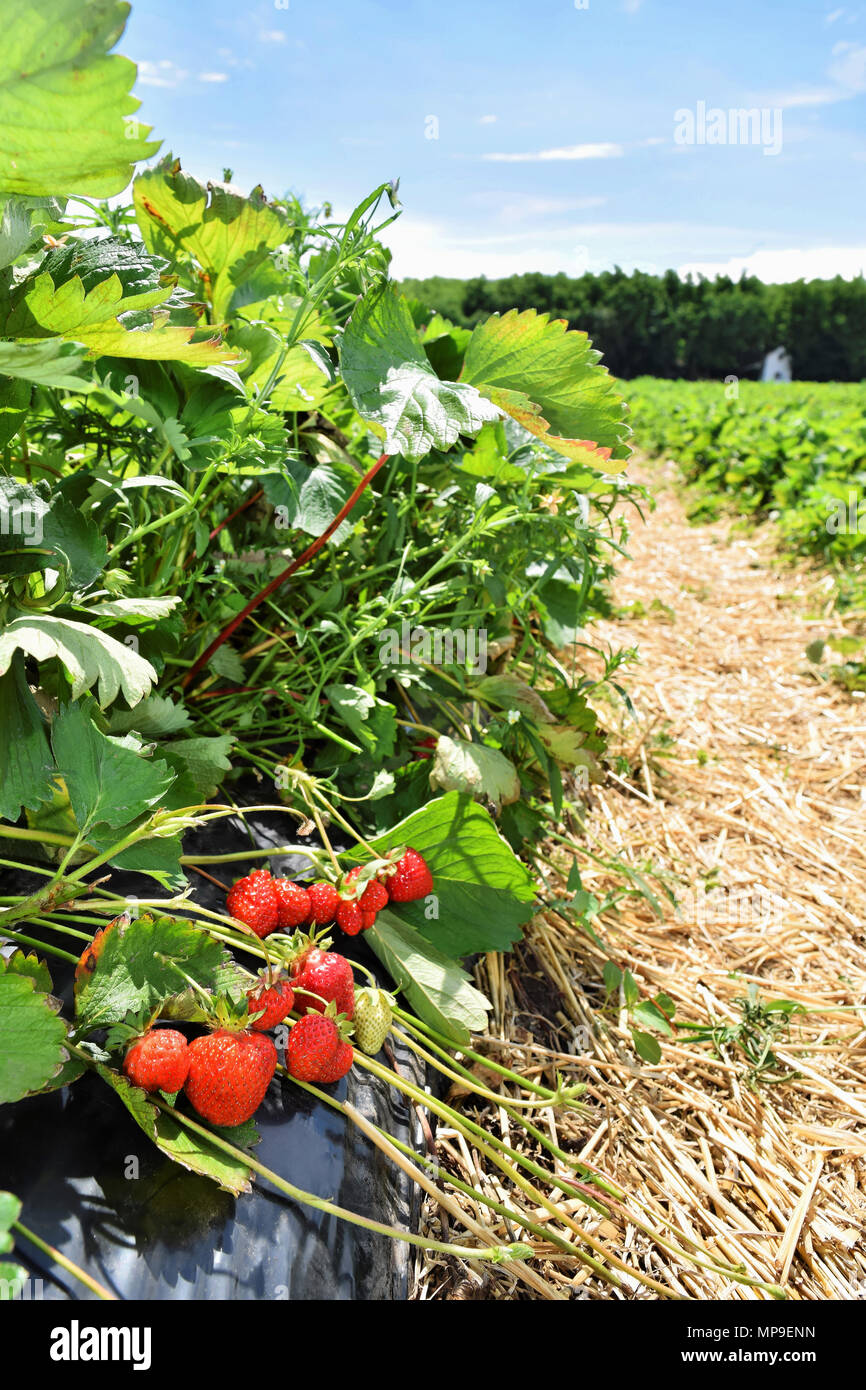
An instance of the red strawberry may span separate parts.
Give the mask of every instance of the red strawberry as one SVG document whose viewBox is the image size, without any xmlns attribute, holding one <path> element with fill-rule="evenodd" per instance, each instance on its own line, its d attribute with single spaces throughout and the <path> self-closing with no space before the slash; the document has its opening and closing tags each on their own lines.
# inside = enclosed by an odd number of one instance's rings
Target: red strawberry
<svg viewBox="0 0 866 1390">
<path fill-rule="evenodd" d="M 359 904 L 353 901 L 342 900 L 336 909 L 336 923 L 347 935 L 355 936 L 363 929 L 363 914 Z"/>
<path fill-rule="evenodd" d="M 433 879 L 425 860 L 415 849 L 408 848 L 396 865 L 386 881 L 390 900 L 399 903 L 412 901 L 425 897 L 433 891 Z"/>
<path fill-rule="evenodd" d="M 361 930 L 369 930 L 374 924 L 376 919 L 377 913 L 376 911 L 361 911 Z"/>
<path fill-rule="evenodd" d="M 273 881 L 278 900 L 278 926 L 280 931 L 290 931 L 306 922 L 310 915 L 311 907 L 308 892 L 300 885 L 286 878 L 279 878 Z"/>
<path fill-rule="evenodd" d="M 250 1014 L 263 1009 L 264 1013 L 250 1023 L 250 1028 L 257 1032 L 268 1031 L 284 1020 L 292 1009 L 294 1004 L 294 994 L 290 981 L 284 977 L 279 977 L 270 984 L 263 978 L 261 986 L 247 992 Z"/>
<path fill-rule="evenodd" d="M 228 914 L 247 924 L 259 938 L 264 938 L 277 927 L 279 916 L 279 901 L 272 877 L 267 870 L 255 870 L 249 875 L 237 881 L 229 891 L 227 898 Z"/>
<path fill-rule="evenodd" d="M 352 1046 L 347 1042 L 341 1041 L 338 1045 L 332 1061 L 320 1070 L 318 1080 L 325 1084 L 331 1084 L 342 1078 L 349 1070 L 353 1064 L 354 1054 Z"/>
<path fill-rule="evenodd" d="M 297 997 L 297 1007 L 302 1010 L 311 1009 L 319 1013 L 323 1012 L 327 1003 L 334 1000 L 337 1012 L 351 1019 L 354 1012 L 354 978 L 351 966 L 343 957 L 336 953 L 313 948 L 300 958 L 293 968 L 292 983 Z"/>
<path fill-rule="evenodd" d="M 389 897 L 387 888 L 375 879 L 371 879 L 366 884 L 357 901 L 362 910 L 366 912 L 377 912 L 387 905 Z M 346 875 L 347 884 L 354 883 L 361 870 L 357 866 Z"/>
<path fill-rule="evenodd" d="M 340 1042 L 340 1035 L 334 1019 L 316 1014 L 307 1014 L 290 1029 L 286 1046 L 286 1067 L 290 1074 L 299 1080 L 314 1081 L 322 1079 L 322 1072 L 333 1065 Z"/>
<path fill-rule="evenodd" d="M 135 1085 L 149 1092 L 162 1091 L 172 1094 L 180 1090 L 186 1081 L 190 1063 L 189 1048 L 186 1037 L 175 1029 L 161 1028 L 150 1030 L 132 1044 L 126 1054 L 123 1064 L 123 1071 Z"/>
<path fill-rule="evenodd" d="M 189 1047 L 189 1071 L 185 1088 L 186 1094 L 196 1111 L 212 1124 L 224 1127 L 234 1127 L 250 1119 L 262 1101 L 275 1071 L 278 1059 L 274 1043 L 261 1032 L 233 1032 L 221 1029 L 196 1039 Z"/>
<path fill-rule="evenodd" d="M 332 884 L 324 882 L 317 882 L 312 884 L 307 891 L 310 905 L 310 920 L 320 925 L 327 925 L 333 922 L 340 899 L 336 890 Z"/>
</svg>

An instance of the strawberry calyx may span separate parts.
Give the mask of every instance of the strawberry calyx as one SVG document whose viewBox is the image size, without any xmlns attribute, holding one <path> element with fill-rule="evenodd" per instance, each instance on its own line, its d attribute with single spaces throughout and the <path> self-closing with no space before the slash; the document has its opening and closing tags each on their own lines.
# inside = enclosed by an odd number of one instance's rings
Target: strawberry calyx
<svg viewBox="0 0 866 1390">
<path fill-rule="evenodd" d="M 210 1032 L 220 1031 L 232 1033 L 246 1032 L 249 1028 L 251 1020 L 251 1012 L 248 999 L 244 996 L 239 998 L 226 991 L 212 996 L 204 1021 Z M 253 1016 L 257 1017 L 263 1010 L 253 1011 Z"/>
<path fill-rule="evenodd" d="M 142 1011 L 136 1014 L 128 1013 L 123 1021 L 112 1024 L 107 1032 L 104 1045 L 107 1052 L 127 1048 L 140 1039 L 152 1029 L 161 1012 L 161 1005 L 150 1011 Z"/>
</svg>

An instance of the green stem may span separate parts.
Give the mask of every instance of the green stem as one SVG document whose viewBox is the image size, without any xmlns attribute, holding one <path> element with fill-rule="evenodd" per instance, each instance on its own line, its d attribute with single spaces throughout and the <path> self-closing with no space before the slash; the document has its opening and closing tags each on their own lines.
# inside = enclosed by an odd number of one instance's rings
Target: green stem
<svg viewBox="0 0 866 1390">
<path fill-rule="evenodd" d="M 506 1244 L 487 1248 L 464 1247 L 434 1241 L 365 1217 L 297 1187 L 260 1162 L 252 1155 L 238 1148 L 211 1130 L 184 1115 L 159 1098 L 149 1097 L 150 1102 L 184 1127 L 241 1162 L 284 1194 L 295 1201 L 392 1239 L 467 1260 L 486 1259 L 497 1261 L 510 1258 L 512 1253 Z"/>
<path fill-rule="evenodd" d="M 58 947 L 52 946 L 29 936 L 15 931 L 3 924 L 2 918 L 0 918 L 0 939 L 8 939 L 30 946 L 76 965 L 78 964 L 78 957 Z"/>
<path fill-rule="evenodd" d="M 44 1241 L 21 1222 L 17 1220 L 11 1223 L 13 1229 L 48 1256 L 103 1301 L 118 1301 L 116 1295 L 108 1290 L 85 1271 L 75 1264 L 55 1248 Z"/>
</svg>

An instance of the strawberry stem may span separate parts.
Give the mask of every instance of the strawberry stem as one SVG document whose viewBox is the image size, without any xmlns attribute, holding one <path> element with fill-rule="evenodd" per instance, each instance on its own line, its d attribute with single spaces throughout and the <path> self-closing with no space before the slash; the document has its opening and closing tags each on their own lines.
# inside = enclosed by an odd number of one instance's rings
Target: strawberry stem
<svg viewBox="0 0 866 1390">
<path fill-rule="evenodd" d="M 169 1115 L 174 1120 L 239 1161 L 282 1193 L 295 1201 L 387 1237 L 426 1249 L 448 1254 L 460 1259 L 491 1259 L 495 1261 L 513 1258 L 512 1251 L 508 1245 L 496 1245 L 487 1249 L 458 1246 L 429 1239 L 363 1216 L 297 1187 L 260 1162 L 251 1154 L 238 1148 L 214 1132 L 171 1107 L 159 1097 L 148 1096 L 149 1102 Z"/>
<path fill-rule="evenodd" d="M 65 1270 L 103 1301 L 118 1301 L 117 1295 L 108 1290 L 84 1270 L 75 1264 L 58 1250 L 43 1240 L 22 1223 L 16 1220 L 11 1223 L 12 1228 L 29 1242 L 51 1258 L 54 1262 Z"/>
<path fill-rule="evenodd" d="M 323 533 L 284 570 L 265 586 L 221 632 L 197 659 L 182 680 L 182 688 L 186 689 L 201 669 L 255 609 L 262 602 L 285 583 L 299 568 L 318 553 L 355 505 L 366 488 L 390 456 L 384 453 L 368 471 Z"/>
</svg>

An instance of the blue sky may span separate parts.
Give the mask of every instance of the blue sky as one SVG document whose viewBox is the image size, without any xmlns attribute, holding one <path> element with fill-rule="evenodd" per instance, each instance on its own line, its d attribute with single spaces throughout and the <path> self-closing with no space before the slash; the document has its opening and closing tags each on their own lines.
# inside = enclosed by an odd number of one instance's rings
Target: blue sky
<svg viewBox="0 0 866 1390">
<path fill-rule="evenodd" d="M 576 272 L 612 267 L 740 272 L 743 267 L 770 280 L 866 271 L 866 7 L 827 0 L 733 0 L 713 5 L 694 0 L 281 0 L 245 5 L 223 0 L 133 0 L 133 14 L 118 50 L 138 62 L 141 115 L 194 175 L 219 179 L 226 164 L 244 190 L 259 182 L 274 196 L 291 189 L 313 204 L 328 198 L 342 214 L 379 182 L 399 176 L 404 214 L 385 237 L 394 252 L 394 275 L 500 275 L 529 270 Z M 763 123 L 740 127 L 736 111 L 763 111 Z"/>
</svg>

